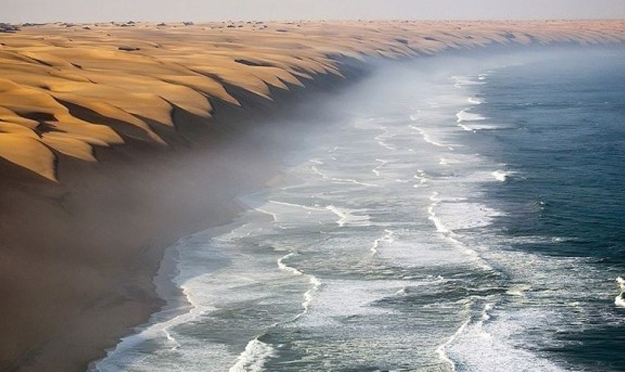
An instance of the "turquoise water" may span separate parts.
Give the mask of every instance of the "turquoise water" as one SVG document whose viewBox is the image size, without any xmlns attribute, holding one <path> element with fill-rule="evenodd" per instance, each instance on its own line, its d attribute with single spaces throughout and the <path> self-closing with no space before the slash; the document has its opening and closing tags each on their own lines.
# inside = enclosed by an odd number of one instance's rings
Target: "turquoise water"
<svg viewBox="0 0 625 372">
<path fill-rule="evenodd" d="M 102 371 L 625 371 L 623 350 L 625 315 L 618 278 L 625 275 L 623 213 L 625 172 L 622 167 L 625 139 L 625 51 L 588 49 L 581 51 L 536 52 L 472 57 L 440 57 L 381 67 L 378 73 L 337 96 L 316 103 L 332 119 L 320 124 L 314 117 L 302 118 L 321 129 L 285 164 L 282 184 L 239 198 L 248 210 L 231 224 L 183 238 L 170 250 L 179 270 L 169 275 L 182 292 L 180 296 L 169 297 L 170 305 L 136 334 L 125 339 L 93 368 Z"/>
</svg>

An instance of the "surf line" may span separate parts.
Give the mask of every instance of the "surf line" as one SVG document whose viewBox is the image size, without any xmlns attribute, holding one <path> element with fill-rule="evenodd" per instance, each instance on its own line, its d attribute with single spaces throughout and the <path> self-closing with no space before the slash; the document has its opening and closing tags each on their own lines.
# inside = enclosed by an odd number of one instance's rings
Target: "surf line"
<svg viewBox="0 0 625 372">
<path fill-rule="evenodd" d="M 394 137 L 394 135 L 389 131 L 387 127 L 383 126 L 379 128 L 383 131 L 383 133 L 379 135 L 374 137 L 374 141 L 375 139 L 379 145 L 389 150 L 393 151 L 397 150 L 397 148 L 389 144 L 385 141 L 385 139 L 389 139 Z"/>
<path fill-rule="evenodd" d="M 393 230 L 385 229 L 384 232 L 385 234 L 381 237 L 377 239 L 375 239 L 373 244 L 370 250 L 371 254 L 371 256 L 375 256 L 379 253 L 378 249 L 380 245 L 380 243 L 387 242 L 392 242 L 394 241 L 392 237 L 394 234 Z"/>
<path fill-rule="evenodd" d="M 414 125 L 409 125 L 409 128 L 414 130 L 418 132 L 421 136 L 425 142 L 437 147 L 447 147 L 448 149 L 453 151 L 454 148 L 443 144 L 432 139 L 428 133 L 424 130 L 421 128 Z"/>
<path fill-rule="evenodd" d="M 264 370 L 264 365 L 268 359 L 276 355 L 275 349 L 271 346 L 259 340 L 260 336 L 254 339 L 247 344 L 245 349 L 239 356 L 236 363 L 229 369 L 229 372 L 246 372 L 250 371 L 259 372 Z"/>
<path fill-rule="evenodd" d="M 387 164 L 389 163 L 389 161 L 381 159 L 375 159 L 376 162 L 380 163 L 380 165 L 376 166 L 371 172 L 375 174 L 376 176 L 380 177 L 381 175 L 380 171 L 379 170 Z"/>
<path fill-rule="evenodd" d="M 238 357 L 235 364 L 228 371 L 232 372 L 263 371 L 266 362 L 277 354 L 277 350 L 269 344 L 262 341 L 261 338 L 267 334 L 267 330 L 264 333 L 249 341 L 245 348 Z M 314 293 L 318 291 L 322 284 L 320 280 L 313 275 L 305 274 L 301 271 L 293 267 L 287 265 L 284 261 L 298 254 L 293 252 L 278 259 L 277 263 L 280 270 L 291 274 L 295 276 L 307 276 L 311 285 L 310 289 L 304 293 L 302 305 L 303 310 L 293 318 L 273 324 L 268 330 L 278 327 L 283 324 L 291 323 L 296 321 L 307 313 L 314 298 Z"/>
<path fill-rule="evenodd" d="M 313 275 L 309 274 L 305 274 L 301 271 L 284 263 L 284 261 L 292 257 L 297 255 L 297 253 L 292 252 L 278 259 L 277 261 L 279 269 L 297 276 L 307 276 L 311 285 L 311 288 L 303 294 L 304 300 L 302 303 L 303 311 L 290 320 L 276 324 L 277 325 L 296 321 L 308 312 L 310 305 L 312 302 L 314 293 L 318 291 L 322 284 L 320 280 Z"/>
<path fill-rule="evenodd" d="M 475 132 L 475 128 L 473 128 L 461 123 L 468 122 L 482 121 L 486 120 L 486 118 L 478 114 L 473 113 L 469 112 L 469 108 L 457 112 L 456 116 L 457 118 L 457 123 L 459 127 L 466 131 L 471 131 Z"/>
<path fill-rule="evenodd" d="M 440 359 L 447 363 L 451 367 L 452 371 L 457 371 L 456 367 L 456 363 L 446 354 L 446 349 L 461 335 L 471 322 L 471 318 L 468 318 L 459 328 L 446 342 L 441 345 L 436 349 L 436 353 L 439 355 Z"/>
<path fill-rule="evenodd" d="M 378 185 L 374 184 L 360 181 L 352 179 L 348 179 L 332 177 L 322 172 L 315 166 L 311 166 L 311 170 L 316 174 L 320 176 L 324 180 L 333 181 L 339 183 L 349 183 L 362 186 L 371 187 L 381 187 Z"/>
<path fill-rule="evenodd" d="M 356 226 L 368 226 L 370 223 L 370 216 L 365 214 L 366 215 L 354 215 L 353 212 L 360 212 L 357 210 L 349 210 L 344 208 L 340 208 L 333 205 L 327 205 L 326 209 L 335 214 L 340 219 L 335 222 L 340 226 L 338 227 L 343 227 L 347 225 Z"/>
<path fill-rule="evenodd" d="M 459 235 L 445 225 L 441 219 L 436 213 L 436 209 L 440 203 L 445 200 L 439 197 L 439 193 L 435 191 L 432 194 L 430 198 L 431 203 L 427 210 L 429 215 L 428 218 L 434 225 L 437 232 L 454 246 L 462 250 L 463 253 L 475 259 L 484 270 L 489 271 L 496 271 L 485 258 L 481 257 L 478 252 L 468 246 L 459 239 Z"/>
<path fill-rule="evenodd" d="M 625 308 L 625 281 L 622 277 L 618 277 L 617 280 L 616 280 L 619 286 L 620 292 L 618 296 L 616 296 L 615 301 L 615 305 L 621 307 Z"/>
<path fill-rule="evenodd" d="M 437 348 L 436 352 L 443 361 L 450 365 L 452 371 L 457 371 L 456 362 L 454 361 L 447 355 L 446 350 L 472 323 L 474 323 L 481 327 L 482 327 L 484 323 L 490 320 L 491 318 L 489 311 L 493 310 L 495 305 L 491 303 L 486 303 L 481 313 L 480 320 L 476 322 L 471 315 L 466 321 L 465 320 L 462 324 L 454 334 L 444 343 Z"/>
</svg>

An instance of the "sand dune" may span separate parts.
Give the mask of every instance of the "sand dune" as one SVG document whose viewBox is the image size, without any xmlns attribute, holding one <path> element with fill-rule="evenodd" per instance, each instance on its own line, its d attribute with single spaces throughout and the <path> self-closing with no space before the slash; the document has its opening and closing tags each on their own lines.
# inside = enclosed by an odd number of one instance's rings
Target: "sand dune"
<svg viewBox="0 0 625 372">
<path fill-rule="evenodd" d="M 80 371 L 160 307 L 152 282 L 164 248 L 182 235 L 228 221 L 238 211 L 231 199 L 269 180 L 277 158 L 262 140 L 245 138 L 244 134 L 262 123 L 259 117 L 273 115 L 308 97 L 305 92 L 339 83 L 368 57 L 399 59 L 474 48 L 553 44 L 612 44 L 625 42 L 625 21 L 549 22 L 331 22 L 167 24 L 111 24 L 22 26 L 17 32 L 0 33 L 0 284 L 0 371 Z M 272 142 L 272 147 L 281 148 L 289 144 Z"/>
<path fill-rule="evenodd" d="M 319 74 L 340 74 L 340 57 L 361 58 L 366 55 L 399 58 L 435 53 L 450 49 L 465 49 L 497 44 L 563 43 L 604 44 L 625 41 L 625 24 L 619 21 L 587 22 L 383 22 L 219 23 L 195 25 L 116 24 L 71 25 L 63 24 L 23 27 L 18 33 L 0 35 L 0 140 L 4 144 L 18 144 L 21 150 L 5 145 L 0 148 L 0 157 L 51 180 L 58 179 L 56 164 L 66 156 L 94 162 L 93 148 L 122 144 L 127 137 L 167 145 L 151 127 L 155 125 L 174 126 L 171 114 L 174 106 L 198 116 L 211 117 L 215 99 L 238 105 L 238 98 L 227 91 L 227 86 L 233 86 L 271 100 L 270 88 L 289 89 L 289 85 L 301 86 Z M 88 122 L 69 110 L 66 102 L 81 107 L 122 124 L 113 129 L 107 122 Z"/>
</svg>

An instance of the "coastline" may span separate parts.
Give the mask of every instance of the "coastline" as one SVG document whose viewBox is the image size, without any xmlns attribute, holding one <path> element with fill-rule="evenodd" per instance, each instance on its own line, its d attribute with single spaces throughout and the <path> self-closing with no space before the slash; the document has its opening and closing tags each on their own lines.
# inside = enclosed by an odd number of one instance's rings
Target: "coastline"
<svg viewBox="0 0 625 372">
<path fill-rule="evenodd" d="M 256 128 L 265 128 L 280 117 L 288 117 L 289 108 L 317 93 L 334 89 L 366 73 L 365 63 L 339 65 L 338 72 L 349 77 L 344 80 L 336 74 L 321 74 L 306 82 L 306 88 L 288 84 L 289 90 L 269 88 L 271 100 L 237 86 L 223 84 L 244 108 L 222 101 L 211 101 L 213 111 L 209 117 L 202 117 L 174 105 L 172 116 L 176 131 L 159 129 L 158 134 L 171 145 L 167 147 L 135 139 L 125 138 L 127 144 L 95 149 L 97 163 L 59 155 L 55 166 L 60 182 L 53 184 L 2 159 L 0 166 L 4 180 L 0 202 L 3 212 L 0 225 L 2 254 L 1 259 L 6 285 L 0 291 L 4 298 L 18 298 L 17 304 L 2 306 L 11 322 L 3 322 L 3 336 L 13 344 L 13 350 L 4 350 L 0 360 L 0 370 L 33 371 L 43 369 L 64 371 L 83 370 L 87 364 L 104 355 L 104 350 L 115 346 L 118 340 L 162 308 L 164 302 L 157 294 L 153 279 L 161 264 L 164 250 L 182 236 L 214 226 L 226 224 L 242 210 L 234 201 L 238 195 L 262 187 L 272 176 L 285 149 L 267 150 L 266 138 L 255 137 Z M 86 108 L 81 117 L 95 115 Z M 25 304 L 29 304 L 32 312 L 24 312 Z"/>
<path fill-rule="evenodd" d="M 10 298 L 40 299 L 32 311 L 48 313 L 48 320 L 28 314 L 14 315 L 14 323 L 2 323 L 6 340 L 23 340 L 24 344 L 12 343 L 23 350 L 9 363 L 1 362 L 2 370 L 37 371 L 43 368 L 50 371 L 84 371 L 88 364 L 105 356 L 107 350 L 118 344 L 120 338 L 134 332 L 134 328 L 144 323 L 165 304 L 157 292 L 153 280 L 160 267 L 164 251 L 181 237 L 211 227 L 227 224 L 243 210 L 235 200 L 237 196 L 263 187 L 275 175 L 282 155 L 292 144 L 279 144 L 255 135 L 255 126 L 273 126 L 286 120 L 308 96 L 340 89 L 345 82 L 326 75 L 306 89 L 294 87 L 288 92 L 275 92 L 271 103 L 252 95 L 241 95 L 245 110 L 228 104 L 216 105 L 219 116 L 209 120 L 180 111 L 174 114 L 176 122 L 197 125 L 189 127 L 192 136 L 202 142 L 167 150 L 138 144 L 121 153 L 120 148 L 98 151 L 99 163 L 84 164 L 65 162 L 60 164 L 59 173 L 63 175 L 61 184 L 39 184 L 23 175 L 13 177 L 16 185 L 3 185 L 1 205 L 11 205 L 15 210 L 2 210 L 5 214 L 13 212 L 12 220 L 19 223 L 21 218 L 37 216 L 37 220 L 30 220 L 27 228 L 37 230 L 39 235 L 16 229 L 14 223 L 1 225 L 3 245 L 10 241 L 49 258 L 19 265 L 20 273 L 5 271 L 5 275 L 20 280 L 19 275 L 26 276 L 38 287 L 15 286 L 22 294 L 6 293 L 7 287 L 0 289 Z M 58 246 L 63 247 L 63 258 L 71 262 L 63 269 L 49 266 Z M 353 75 L 366 74 L 365 65 L 352 61 Z M 208 132 L 197 133 L 198 123 L 211 125 Z M 80 252 L 87 244 L 91 252 Z M 98 273 L 85 273 L 89 269 Z M 87 261 L 73 263 L 77 259 Z"/>
</svg>

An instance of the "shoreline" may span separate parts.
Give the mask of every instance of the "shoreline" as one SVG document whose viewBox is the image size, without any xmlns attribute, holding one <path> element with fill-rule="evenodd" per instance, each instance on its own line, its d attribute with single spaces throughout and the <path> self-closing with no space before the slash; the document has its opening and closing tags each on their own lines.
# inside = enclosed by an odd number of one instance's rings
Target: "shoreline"
<svg viewBox="0 0 625 372">
<path fill-rule="evenodd" d="M 165 250 L 182 237 L 205 229 L 230 223 L 243 209 L 236 201 L 237 196 L 263 187 L 272 175 L 267 169 L 277 170 L 278 162 L 285 149 L 263 149 L 269 142 L 254 135 L 250 123 L 264 128 L 286 120 L 307 97 L 315 93 L 328 94 L 344 86 L 345 81 L 324 76 L 326 80 L 304 89 L 297 87 L 288 92 L 276 92 L 273 102 L 264 102 L 258 97 L 248 95 L 245 110 L 226 104 L 215 106 L 219 115 L 211 120 L 212 135 L 199 134 L 207 143 L 195 147 L 208 148 L 197 153 L 197 148 L 178 148 L 174 154 L 157 148 L 140 149 L 139 153 L 125 153 L 123 157 L 103 157 L 116 149 L 104 151 L 97 169 L 67 169 L 69 163 L 61 164 L 60 173 L 65 175 L 63 184 L 54 186 L 53 202 L 47 203 L 47 209 L 28 200 L 35 191 L 11 190 L 4 184 L 3 195 L 22 210 L 36 210 L 42 221 L 30 223 L 43 227 L 54 218 L 49 213 L 66 213 L 89 216 L 85 221 L 63 218 L 69 226 L 62 228 L 55 226 L 56 232 L 42 230 L 46 242 L 31 236 L 25 243 L 23 233 L 2 236 L 6 240 L 19 238 L 23 244 L 31 246 L 44 245 L 52 249 L 59 244 L 79 248 L 92 237 L 69 236 L 68 229 L 84 230 L 99 229 L 101 234 L 94 243 L 98 254 L 123 241 L 126 245 L 116 247 L 111 253 L 121 250 L 126 252 L 126 257 L 114 257 L 115 262 L 128 262 L 121 268 L 110 269 L 111 284 L 104 285 L 109 290 L 98 289 L 96 301 L 80 307 L 52 323 L 52 338 L 26 350 L 14 363 L 0 370 L 35 371 L 45 369 L 51 371 L 83 371 L 95 361 L 104 357 L 109 349 L 116 347 L 120 338 L 132 333 L 166 305 L 157 292 L 153 280 L 159 269 Z M 132 222 L 150 217 L 150 211 L 175 215 L 167 218 L 156 218 L 138 231 L 132 229 L 140 225 L 125 226 L 124 221 L 112 221 L 117 212 L 109 203 L 132 203 L 124 206 L 131 217 L 124 217 Z M 176 185 L 181 179 L 190 182 L 186 191 L 179 191 L 164 202 L 161 196 L 171 192 L 169 185 Z M 175 120 L 187 123 L 201 119 L 179 111 Z M 352 61 L 353 75 L 366 74 L 365 65 Z M 106 195 L 107 201 L 87 201 L 95 186 L 97 195 Z M 151 193 L 147 199 L 139 202 L 139 209 L 135 206 L 137 193 Z M 238 170 L 223 166 L 235 158 Z M 75 182 L 86 189 L 83 195 L 75 190 Z M 161 180 L 159 172 L 173 172 L 177 172 Z M 143 182 L 159 185 L 144 190 Z M 21 200 L 12 197 L 12 192 L 24 194 Z M 111 180 L 116 180 L 115 190 L 109 190 Z M 60 288 L 46 288 L 50 293 L 58 293 Z M 0 204 L 5 205 L 9 201 L 2 198 Z M 77 274 L 77 282 L 86 279 Z M 90 293 L 95 288 L 89 287 L 84 290 Z M 207 164 L 202 158 L 212 158 Z M 110 236 L 108 231 L 115 231 L 115 236 Z M 207 175 L 198 174 L 201 168 Z M 107 267 L 120 265 L 107 263 Z M 43 185 L 44 190 L 48 190 L 49 185 Z M 92 186 L 86 179 L 96 183 Z M 70 286 L 78 284 L 72 280 Z"/>
<path fill-rule="evenodd" d="M 135 337 L 139 337 L 156 325 L 164 325 L 182 316 L 189 315 L 195 306 L 188 301 L 182 289 L 176 281 L 180 274 L 179 263 L 180 246 L 185 244 L 184 240 L 193 239 L 200 235 L 207 238 L 207 242 L 213 237 L 231 230 L 233 226 L 239 226 L 241 215 L 253 209 L 253 207 L 247 204 L 243 199 L 279 185 L 294 182 L 294 179 L 283 179 L 282 167 L 298 163 L 307 156 L 305 151 L 292 150 L 285 153 L 275 170 L 275 174 L 263 184 L 256 188 L 247 190 L 235 197 L 232 202 L 240 207 L 240 212 L 233 215 L 231 220 L 223 224 L 208 226 L 201 230 L 182 236 L 164 249 L 159 268 L 153 279 L 156 297 L 164 304 L 157 312 L 153 313 L 145 323 L 136 326 L 127 334 L 122 336 L 119 343 L 107 349 L 103 358 L 92 361 L 87 368 L 87 372 L 98 372 L 97 364 L 115 354 L 120 346 L 123 351 L 125 342 L 131 342 Z M 216 268 L 211 268 L 207 273 L 215 270 L 218 266 L 216 263 Z M 347 85 L 357 83 L 357 81 L 350 81 Z"/>
<path fill-rule="evenodd" d="M 226 92 L 237 99 L 243 108 L 222 100 L 211 100 L 212 110 L 208 118 L 173 104 L 172 121 L 176 126 L 174 130 L 157 125 L 149 118 L 145 120 L 158 135 L 171 145 L 167 148 L 147 141 L 128 131 L 125 143 L 95 149 L 96 163 L 58 154 L 55 172 L 59 177 L 59 183 L 51 184 L 31 172 L 0 159 L 0 169 L 7 181 L 2 184 L 0 238 L 2 268 L 12 268 L 4 273 L 7 285 L 0 289 L 3 296 L 20 300 L 10 310 L 2 332 L 7 340 L 19 340 L 0 356 L 0 370 L 35 371 L 44 368 L 49 371 L 78 371 L 102 356 L 120 339 L 162 309 L 163 304 L 153 280 L 161 265 L 164 251 L 184 235 L 229 223 L 243 210 L 235 201 L 237 196 L 257 189 L 270 180 L 287 148 L 267 149 L 267 144 L 282 145 L 290 139 L 286 133 L 277 140 L 259 132 L 271 128 L 273 135 L 285 129 L 280 123 L 297 111 L 296 106 L 318 93 L 331 92 L 365 75 L 374 64 L 346 57 L 338 62 L 335 54 L 325 50 L 324 55 L 338 63 L 337 71 L 347 78 L 327 71 L 305 80 L 305 87 L 285 83 L 289 90 L 268 86 L 269 100 L 240 86 L 221 81 Z M 71 107 L 74 113 L 81 111 L 80 118 L 101 118 L 100 114 L 86 107 Z M 24 303 L 32 307 L 24 313 Z M 61 147 L 68 152 L 78 149 Z M 391 57 L 383 54 L 371 58 Z"/>
<path fill-rule="evenodd" d="M 288 149 L 278 151 L 278 157 L 272 165 L 271 173 L 253 187 L 248 187 L 232 198 L 229 203 L 235 206 L 236 212 L 232 214 L 228 220 L 217 224 L 209 224 L 200 229 L 181 236 L 166 246 L 157 272 L 153 279 L 155 299 L 160 301 L 163 305 L 144 322 L 130 329 L 128 333 L 121 335 L 118 343 L 106 349 L 102 358 L 91 361 L 87 367 L 88 372 L 98 372 L 97 364 L 107 358 L 121 346 L 123 351 L 125 341 L 131 344 L 133 339 L 140 336 L 154 326 L 165 324 L 181 316 L 188 315 L 194 304 L 189 303 L 176 280 L 180 272 L 178 266 L 179 247 L 183 240 L 192 239 L 197 235 L 216 236 L 237 224 L 239 216 L 252 208 L 241 199 L 284 182 L 281 169 L 286 165 L 297 162 L 303 155 L 291 144 Z M 369 75 L 376 66 L 356 60 L 344 59 L 345 72 L 351 77 L 340 80 L 333 77 L 322 77 L 326 82 L 314 81 L 314 86 L 309 86 L 296 92 L 290 92 L 277 99 L 276 106 L 282 100 L 293 103 L 293 107 L 284 108 L 279 111 L 264 113 L 277 118 L 278 122 L 287 122 L 291 124 L 299 116 L 294 114 L 310 111 L 314 109 L 305 99 L 316 94 L 333 96 Z M 306 137 L 303 135 L 294 142 L 299 142 Z M 248 116 L 247 112 L 240 112 L 244 116 Z M 223 119 L 224 123 L 231 120 Z M 272 121 L 266 118 L 262 121 Z M 307 128 L 300 128 L 305 132 Z"/>
</svg>

